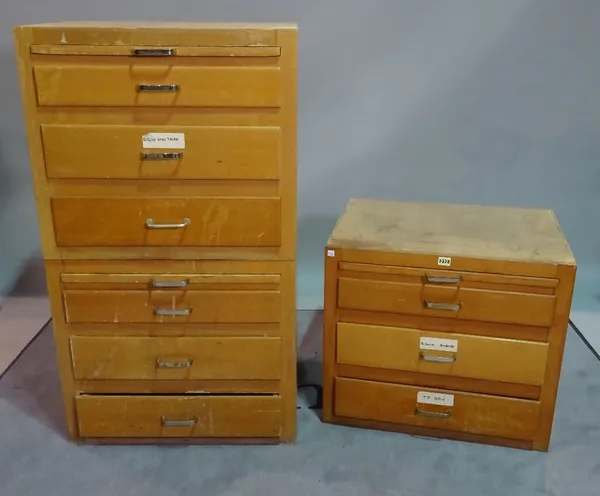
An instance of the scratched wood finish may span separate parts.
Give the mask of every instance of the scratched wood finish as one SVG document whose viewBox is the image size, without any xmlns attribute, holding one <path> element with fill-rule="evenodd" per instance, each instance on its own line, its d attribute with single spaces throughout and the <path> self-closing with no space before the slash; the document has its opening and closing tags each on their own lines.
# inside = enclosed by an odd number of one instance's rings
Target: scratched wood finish
<svg viewBox="0 0 600 496">
<path fill-rule="evenodd" d="M 229 274 L 191 273 L 187 272 L 170 274 L 136 273 L 63 273 L 60 280 L 69 287 L 90 288 L 97 288 L 102 289 L 106 285 L 113 287 L 116 282 L 125 289 L 158 288 L 162 285 L 174 284 L 175 288 L 182 286 L 186 289 L 215 289 L 220 288 L 225 289 L 229 287 L 234 288 L 267 289 L 280 283 L 281 279 L 280 274 Z M 146 269 L 150 267 L 141 265 Z"/>
<path fill-rule="evenodd" d="M 539 402 L 534 401 L 424 388 L 343 378 L 336 378 L 335 383 L 335 414 L 340 417 L 389 422 L 434 429 L 465 431 L 472 434 L 530 441 L 535 437 L 540 409 Z M 454 406 L 448 407 L 418 402 L 418 392 L 431 393 L 453 394 Z M 385 404 L 385 408 L 378 407 Z"/>
<path fill-rule="evenodd" d="M 550 448 L 554 412 L 576 270 L 575 261 L 553 212 L 546 210 L 398 202 L 382 200 L 353 199 L 341 215 L 325 247 L 324 361 L 323 366 L 324 422 L 545 451 Z M 419 390 L 441 395 L 446 403 L 420 405 L 416 400 Z"/>
<path fill-rule="evenodd" d="M 341 262 L 339 265 L 340 275 L 350 274 L 354 278 L 376 278 L 383 280 L 426 284 L 430 278 L 442 278 L 459 279 L 460 287 L 481 289 L 494 288 L 500 287 L 510 291 L 544 294 L 553 294 L 554 290 L 558 284 L 558 279 L 554 278 L 531 277 L 480 272 L 448 270 L 439 268 L 427 269 L 415 267 L 408 267 L 380 264 Z"/>
<path fill-rule="evenodd" d="M 338 303 L 340 308 L 384 312 L 388 312 L 470 320 L 481 322 L 495 322 L 542 326 L 549 326 L 553 319 L 555 296 L 512 292 L 497 288 L 493 290 L 464 288 L 457 284 L 442 285 L 428 284 L 424 285 L 418 284 L 339 277 Z M 447 309 L 429 308 L 424 302 L 434 305 L 441 304 L 448 305 Z"/>
<path fill-rule="evenodd" d="M 281 54 L 281 50 L 279 46 L 190 46 L 188 47 L 178 47 L 174 52 L 174 56 L 179 57 L 277 57 Z M 135 51 L 140 50 L 152 50 L 159 47 L 153 46 L 114 46 L 110 45 L 106 46 L 90 45 L 32 45 L 30 50 L 32 54 L 63 55 L 123 56 L 132 57 Z"/>
<path fill-rule="evenodd" d="M 280 380 L 217 380 L 156 379 L 151 380 L 123 379 L 82 379 L 77 381 L 78 387 L 81 393 L 92 394 L 143 394 L 150 395 L 159 394 L 163 395 L 168 394 L 214 394 L 218 395 L 225 394 L 233 395 L 250 394 L 264 394 L 279 395 L 281 390 Z"/>
<path fill-rule="evenodd" d="M 47 124 L 41 126 L 47 174 L 49 178 L 80 179 L 228 179 L 246 179 L 257 180 L 278 179 L 280 175 L 280 147 L 281 131 L 278 127 L 224 126 L 167 126 L 55 125 Z M 167 142 L 163 148 L 144 148 L 144 136 L 150 133 L 177 133 L 185 135 L 185 149 L 171 149 Z M 169 153 L 177 155 L 173 158 Z"/>
<path fill-rule="evenodd" d="M 212 337 L 180 338 L 91 337 L 83 336 L 71 336 L 71 343 L 74 377 L 79 380 L 85 379 L 164 380 L 279 380 L 281 376 L 281 339 L 272 337 L 241 337 L 219 338 Z"/>
<path fill-rule="evenodd" d="M 203 67 L 164 64 L 163 66 L 145 65 L 141 62 L 135 63 L 130 67 L 106 65 L 84 66 L 74 66 L 58 63 L 53 64 L 33 65 L 35 84 L 36 82 L 38 104 L 42 106 L 72 106 L 163 107 L 279 107 L 281 99 L 280 73 L 278 67 L 251 67 L 247 68 Z M 176 91 L 140 91 L 140 85 L 151 85 L 176 86 Z"/>
<path fill-rule="evenodd" d="M 368 366 L 348 365 L 341 363 L 337 363 L 334 368 L 336 377 L 342 377 L 418 386 L 444 390 L 453 390 L 499 396 L 536 400 L 540 399 L 541 386 L 495 381 L 487 379 L 475 379 L 455 376 L 443 373 L 439 374 L 428 373 L 424 374 L 417 371 L 406 371 L 387 368 L 376 368 Z"/>
<path fill-rule="evenodd" d="M 297 28 L 294 23 L 246 22 L 174 22 L 152 21 L 60 21 L 20 27 L 24 30 L 30 30 L 30 45 L 90 45 L 97 46 L 146 45 L 151 47 L 242 46 L 281 46 L 281 33 L 295 32 Z"/>
<path fill-rule="evenodd" d="M 151 444 L 178 443 L 267 443 L 294 442 L 296 434 L 295 268 L 297 229 L 297 28 L 294 24 L 246 23 L 106 23 L 92 21 L 51 23 L 13 28 L 43 255 L 45 260 L 61 386 L 69 436 L 78 441 Z M 178 133 L 177 143 L 161 141 L 158 149 L 143 146 L 148 133 Z"/>
<path fill-rule="evenodd" d="M 279 437 L 281 428 L 281 402 L 278 396 L 149 396 L 102 396 L 80 395 L 75 398 L 79 429 L 83 437 L 176 437 L 214 437 L 218 438 L 239 437 Z"/>
<path fill-rule="evenodd" d="M 228 322 L 261 323 L 276 322 L 280 321 L 281 303 L 280 291 L 241 291 L 223 290 L 219 291 L 199 290 L 154 290 L 150 291 L 128 290 L 64 290 L 63 295 L 66 323 L 149 323 L 158 322 L 181 323 L 217 323 Z M 168 313 L 178 311 L 184 315 L 172 315 Z"/>
<path fill-rule="evenodd" d="M 504 273 L 492 268 L 507 262 L 561 264 L 574 264 L 574 257 L 552 211 L 541 209 L 506 207 L 404 202 L 381 200 L 351 199 L 328 241 L 329 247 L 354 248 L 365 250 L 412 254 L 435 255 L 436 264 L 426 268 L 447 268 L 437 265 L 437 256 L 465 258 L 476 266 L 476 259 L 484 259 L 490 270 L 480 272 Z"/>
<path fill-rule="evenodd" d="M 547 357 L 547 343 L 540 343 L 481 336 L 464 335 L 452 333 L 439 333 L 425 332 L 414 329 L 344 323 L 339 323 L 337 330 L 337 362 L 341 364 L 442 375 L 513 383 L 518 384 L 541 385 L 544 379 Z M 422 349 L 421 339 L 427 340 L 424 345 L 439 346 L 442 349 Z M 450 347 L 454 351 L 444 351 Z"/>
<path fill-rule="evenodd" d="M 244 24 L 162 23 L 126 24 L 120 29 L 92 22 L 88 23 L 58 23 L 16 27 L 14 31 L 24 113 L 26 119 L 42 249 L 46 259 L 176 259 L 295 260 L 297 211 L 297 30 L 289 24 Z M 110 246 L 106 245 L 62 246 L 57 243 L 52 205 L 53 199 L 74 198 L 83 199 L 142 198 L 149 201 L 163 197 L 255 200 L 275 200 L 279 205 L 270 212 L 277 217 L 279 238 L 268 241 L 266 229 L 258 242 L 239 245 L 178 246 Z M 242 74 L 275 74 L 278 106 L 268 106 L 253 102 L 251 106 L 228 105 L 212 102 L 209 106 L 145 105 L 39 105 L 33 67 L 43 70 L 58 66 L 71 70 L 108 67 L 126 74 L 132 64 L 139 64 L 154 73 L 191 68 L 193 73 L 233 74 L 236 84 L 245 86 L 244 92 L 224 91 L 220 83 L 214 92 L 263 100 L 266 85 L 253 93 Z M 153 133 L 185 128 L 189 133 L 182 160 L 140 163 L 140 155 L 129 146 L 132 129 L 143 129 Z M 129 49 L 174 49 L 174 57 L 132 57 Z M 110 90 L 111 85 L 100 85 L 94 78 L 93 95 Z M 213 231 L 229 220 L 223 215 L 211 219 Z M 114 157 L 122 148 L 136 156 L 130 160 Z M 91 129 L 97 129 L 100 142 L 94 142 Z M 152 97 L 171 98 L 159 92 Z M 84 51 L 78 54 L 67 54 L 68 50 Z M 101 136 L 110 137 L 111 147 Z M 108 128 L 118 130 L 110 136 Z M 109 54 L 113 48 L 121 54 Z"/>
<path fill-rule="evenodd" d="M 278 199 L 224 198 L 215 199 L 203 198 L 174 199 L 157 197 L 152 199 L 122 198 L 53 198 L 52 205 L 57 245 L 75 247 L 94 246 L 123 246 L 127 247 L 148 246 L 276 246 L 280 245 L 280 204 Z"/>
</svg>

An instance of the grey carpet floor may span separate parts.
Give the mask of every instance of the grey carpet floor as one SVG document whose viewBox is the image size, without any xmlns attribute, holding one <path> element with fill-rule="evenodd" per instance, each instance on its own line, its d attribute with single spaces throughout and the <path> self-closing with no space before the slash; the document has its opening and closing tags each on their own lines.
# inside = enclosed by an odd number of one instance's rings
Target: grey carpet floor
<svg viewBox="0 0 600 496">
<path fill-rule="evenodd" d="M 130 447 L 78 446 L 65 441 L 56 362 L 50 326 L 48 325 L 0 380 L 0 496 L 96 496 L 160 495 L 255 496 L 335 495 L 346 496 L 392 495 L 447 496 L 516 495 L 589 496 L 600 494 L 600 363 L 571 329 L 568 337 L 551 450 L 548 454 L 325 425 L 321 423 L 316 412 L 307 408 L 312 398 L 298 397 L 300 406 L 297 444 L 292 445 L 261 447 Z M 299 315 L 300 376 L 303 381 L 319 379 L 320 315 L 302 311 Z"/>
</svg>

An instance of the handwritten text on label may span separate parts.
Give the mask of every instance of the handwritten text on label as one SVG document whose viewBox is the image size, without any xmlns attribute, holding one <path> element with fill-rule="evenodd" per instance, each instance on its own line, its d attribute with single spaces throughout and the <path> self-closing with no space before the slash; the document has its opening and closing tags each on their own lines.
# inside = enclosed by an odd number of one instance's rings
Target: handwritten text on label
<svg viewBox="0 0 600 496">
<path fill-rule="evenodd" d="M 417 402 L 424 404 L 430 404 L 454 407 L 454 395 L 450 394 L 437 393 L 431 392 L 419 391 L 417 395 Z"/>
<path fill-rule="evenodd" d="M 185 137 L 184 133 L 147 133 L 142 136 L 142 144 L 143 148 L 180 149 L 185 149 Z"/>
<path fill-rule="evenodd" d="M 423 350 L 441 351 L 456 352 L 458 351 L 458 340 L 424 337 L 420 337 L 420 349 Z"/>
</svg>

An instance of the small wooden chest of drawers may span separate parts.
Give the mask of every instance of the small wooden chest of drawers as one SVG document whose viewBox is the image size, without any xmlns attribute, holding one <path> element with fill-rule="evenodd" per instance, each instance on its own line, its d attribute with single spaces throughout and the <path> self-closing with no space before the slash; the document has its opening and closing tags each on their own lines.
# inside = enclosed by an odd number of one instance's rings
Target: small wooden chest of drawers
<svg viewBox="0 0 600 496">
<path fill-rule="evenodd" d="M 548 451 L 576 269 L 575 261 L 553 213 L 547 210 L 397 202 L 383 200 L 351 199 L 328 241 L 325 253 L 324 365 L 324 422 Z"/>
<path fill-rule="evenodd" d="M 296 437 L 296 346 L 295 327 L 297 44 L 297 26 L 284 24 L 100 23 L 67 22 L 15 27 L 15 41 L 41 235 L 68 428 L 72 438 L 103 442 L 292 442 Z"/>
</svg>

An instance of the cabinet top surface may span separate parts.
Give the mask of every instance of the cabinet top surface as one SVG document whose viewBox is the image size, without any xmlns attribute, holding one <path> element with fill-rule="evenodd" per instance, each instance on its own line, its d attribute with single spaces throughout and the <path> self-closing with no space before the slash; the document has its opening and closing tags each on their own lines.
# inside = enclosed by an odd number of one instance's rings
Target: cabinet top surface
<svg viewBox="0 0 600 496">
<path fill-rule="evenodd" d="M 539 209 L 506 207 L 424 203 L 411 203 L 371 199 L 352 199 L 339 219 L 328 241 L 329 247 L 425 254 L 434 254 L 438 256 L 455 256 L 526 262 L 537 262 L 575 265 L 575 259 L 552 211 Z"/>
<path fill-rule="evenodd" d="M 274 22 L 270 23 L 266 22 L 204 22 L 146 21 L 63 21 L 16 26 L 22 28 L 75 28 L 79 29 L 83 28 L 92 29 L 163 29 L 188 30 L 213 30 L 225 29 L 229 30 L 266 29 L 270 30 L 277 29 L 296 29 L 297 25 L 293 23 L 279 22 Z"/>
<path fill-rule="evenodd" d="M 235 23 L 213 22 L 120 22 L 98 21 L 69 21 L 62 22 L 15 26 L 13 30 L 16 38 L 22 46 L 30 44 L 108 46 L 123 45 L 190 46 L 277 46 L 283 44 L 295 43 L 297 27 L 294 23 Z"/>
</svg>

